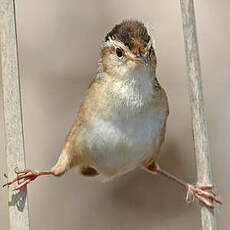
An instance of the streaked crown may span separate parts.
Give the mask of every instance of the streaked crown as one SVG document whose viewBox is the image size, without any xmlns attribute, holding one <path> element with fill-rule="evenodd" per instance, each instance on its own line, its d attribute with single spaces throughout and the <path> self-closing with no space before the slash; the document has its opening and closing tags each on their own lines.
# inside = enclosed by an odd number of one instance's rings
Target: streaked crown
<svg viewBox="0 0 230 230">
<path fill-rule="evenodd" d="M 133 54 L 144 53 L 144 51 L 150 41 L 150 36 L 144 24 L 141 22 L 134 20 L 126 20 L 121 23 L 117 25 L 106 35 L 105 40 L 106 42 L 110 39 L 117 40 L 121 42 L 127 47 L 128 47 Z"/>
</svg>

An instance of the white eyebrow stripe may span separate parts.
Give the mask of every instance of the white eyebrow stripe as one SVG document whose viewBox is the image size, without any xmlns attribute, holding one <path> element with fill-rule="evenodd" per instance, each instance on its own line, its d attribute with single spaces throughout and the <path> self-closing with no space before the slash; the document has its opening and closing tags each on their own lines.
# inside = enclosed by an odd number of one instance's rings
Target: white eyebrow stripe
<svg viewBox="0 0 230 230">
<path fill-rule="evenodd" d="M 117 48 L 127 49 L 127 48 L 122 42 L 115 40 L 110 37 L 108 37 L 108 40 L 104 42 L 103 43 L 103 47 L 104 47 L 111 46 L 109 47 L 113 46 Z M 149 32 L 150 39 L 149 43 L 147 45 L 146 50 L 149 50 L 152 45 L 153 45 L 154 50 L 155 48 L 155 41 L 153 41 L 153 38 Z"/>
<path fill-rule="evenodd" d="M 109 46 L 119 47 L 124 48 L 125 47 L 123 43 L 116 40 L 113 40 L 110 36 L 109 39 L 105 42 L 103 44 L 104 47 Z"/>
<path fill-rule="evenodd" d="M 113 40 L 113 39 L 109 37 L 109 39 L 107 41 L 103 42 L 102 48 L 103 47 L 109 47 L 122 48 L 126 54 L 126 55 L 130 57 L 134 57 L 136 55 L 132 55 L 134 54 L 121 42 L 117 40 Z"/>
</svg>

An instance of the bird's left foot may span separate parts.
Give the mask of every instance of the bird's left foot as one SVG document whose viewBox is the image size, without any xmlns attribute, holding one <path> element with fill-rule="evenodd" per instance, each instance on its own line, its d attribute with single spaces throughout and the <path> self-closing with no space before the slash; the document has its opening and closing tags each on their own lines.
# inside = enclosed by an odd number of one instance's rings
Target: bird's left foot
<svg viewBox="0 0 230 230">
<path fill-rule="evenodd" d="M 187 191 L 188 191 L 187 195 L 187 199 L 189 195 L 192 194 L 192 196 L 198 200 L 206 206 L 210 208 L 214 208 L 213 202 L 215 202 L 219 204 L 222 204 L 222 202 L 216 198 L 215 194 L 212 193 L 207 191 L 206 190 L 215 188 L 214 187 L 214 185 L 207 185 L 193 186 L 195 185 L 188 184 L 187 187 Z M 209 200 L 213 201 L 211 202 Z"/>
<path fill-rule="evenodd" d="M 158 164 L 154 163 L 153 165 L 148 166 L 148 168 L 147 169 L 153 172 L 156 172 L 171 180 L 184 187 L 187 191 L 187 201 L 189 197 L 189 195 L 191 195 L 198 200 L 207 207 L 212 208 L 214 208 L 214 203 L 222 204 L 222 202 L 216 198 L 215 194 L 210 191 L 206 191 L 206 190 L 210 190 L 214 188 L 214 186 L 212 185 L 200 185 L 194 186 L 196 185 L 189 184 L 175 176 L 160 168 Z"/>
<path fill-rule="evenodd" d="M 16 182 L 19 182 L 24 179 L 24 181 L 16 186 L 16 188 L 14 188 L 14 192 L 15 190 L 19 190 L 21 189 L 31 182 L 31 181 L 35 180 L 38 176 L 45 175 L 55 175 L 54 172 L 50 171 L 43 171 L 39 172 L 39 171 L 28 170 L 25 170 L 21 171 L 15 171 L 15 172 L 17 175 L 18 176 L 14 179 L 3 185 L 3 187 L 8 186 Z"/>
</svg>

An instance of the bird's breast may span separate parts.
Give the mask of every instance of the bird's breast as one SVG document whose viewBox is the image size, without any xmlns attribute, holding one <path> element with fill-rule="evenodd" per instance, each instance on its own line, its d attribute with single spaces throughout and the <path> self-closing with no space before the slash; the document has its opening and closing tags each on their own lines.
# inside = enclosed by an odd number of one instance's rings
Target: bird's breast
<svg viewBox="0 0 230 230">
<path fill-rule="evenodd" d="M 104 105 L 103 110 L 96 107 L 91 107 L 87 122 L 87 131 L 85 135 L 85 147 L 88 159 L 92 167 L 105 176 L 110 178 L 119 175 L 123 174 L 139 166 L 154 153 L 159 146 L 161 130 L 167 116 L 166 108 L 159 101 L 165 98 L 157 96 L 158 92 L 154 91 L 153 84 L 153 78 L 145 71 L 136 71 L 127 76 L 122 79 L 110 79 L 108 75 L 100 86 L 100 98 L 103 99 L 103 103 L 91 103 L 99 106 Z M 94 94 L 91 100 L 99 101 L 98 94 Z"/>
<path fill-rule="evenodd" d="M 130 117 L 123 116 L 119 113 L 111 113 L 111 116 L 105 118 L 96 115 L 92 115 L 89 124 L 89 128 L 87 134 L 86 143 L 88 155 L 93 167 L 95 167 L 99 172 L 108 177 L 113 177 L 119 174 L 123 174 L 137 167 L 154 153 L 154 149 L 158 147 L 159 143 L 160 134 L 165 117 L 164 111 L 159 107 L 151 107 L 145 111 L 137 113 Z"/>
</svg>

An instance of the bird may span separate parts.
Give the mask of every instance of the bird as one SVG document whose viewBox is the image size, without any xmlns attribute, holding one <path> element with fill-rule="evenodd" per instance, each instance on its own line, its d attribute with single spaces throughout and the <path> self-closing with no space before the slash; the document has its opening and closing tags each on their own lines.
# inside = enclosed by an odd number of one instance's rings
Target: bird
<svg viewBox="0 0 230 230">
<path fill-rule="evenodd" d="M 166 128 L 166 124 L 169 113 L 168 99 L 165 91 L 160 84 L 156 75 L 157 60 L 155 50 L 155 45 L 154 38 L 151 31 L 146 24 L 140 21 L 132 19 L 127 19 L 114 26 L 106 35 L 101 47 L 97 73 L 89 85 L 75 121 L 67 134 L 62 150 L 56 164 L 50 170 L 46 171 L 24 170 L 16 171 L 17 177 L 2 186 L 10 185 L 16 182 L 20 182 L 14 190 L 20 190 L 41 175 L 49 175 L 60 176 L 72 168 L 76 168 L 81 175 L 91 177 L 102 176 L 104 181 L 110 181 L 138 168 L 142 168 L 148 172 L 165 176 L 183 187 L 187 192 L 187 194 L 191 194 L 204 205 L 210 208 L 214 208 L 214 203 L 222 204 L 210 190 L 214 187 L 212 184 L 202 185 L 194 185 L 186 182 L 180 179 L 160 168 L 158 161 L 160 151 L 165 138 Z"/>
</svg>

